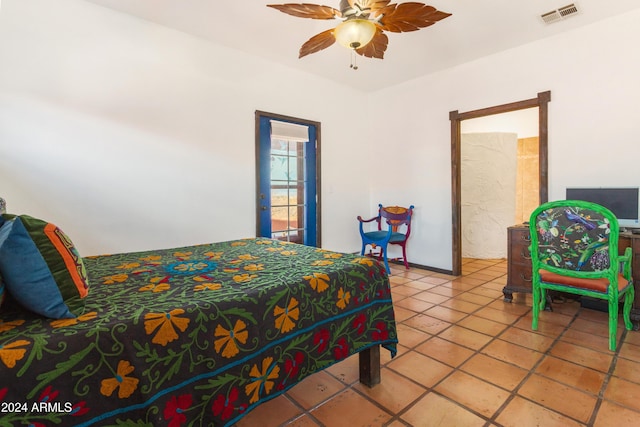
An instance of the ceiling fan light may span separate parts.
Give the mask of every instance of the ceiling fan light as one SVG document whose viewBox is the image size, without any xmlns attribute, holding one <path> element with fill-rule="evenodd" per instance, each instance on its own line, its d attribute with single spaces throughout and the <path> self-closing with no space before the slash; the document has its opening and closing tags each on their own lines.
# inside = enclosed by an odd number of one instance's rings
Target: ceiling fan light
<svg viewBox="0 0 640 427">
<path fill-rule="evenodd" d="M 345 47 L 352 49 L 355 49 L 363 47 L 369 43 L 373 38 L 376 32 L 376 27 L 374 23 L 365 19 L 348 19 L 337 26 L 334 31 L 334 35 L 338 43 Z"/>
</svg>

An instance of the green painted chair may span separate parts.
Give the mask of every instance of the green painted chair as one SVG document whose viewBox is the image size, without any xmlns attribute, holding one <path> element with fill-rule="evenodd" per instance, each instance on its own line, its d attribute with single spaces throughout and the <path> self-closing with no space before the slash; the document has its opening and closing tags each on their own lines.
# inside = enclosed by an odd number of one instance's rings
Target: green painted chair
<svg viewBox="0 0 640 427">
<path fill-rule="evenodd" d="M 609 324 L 609 350 L 616 351 L 619 302 L 624 295 L 623 318 L 627 331 L 633 328 L 630 316 L 634 295 L 633 280 L 631 274 L 631 248 L 626 249 L 623 256 L 619 255 L 618 245 L 619 235 L 618 221 L 611 211 L 604 207 L 590 202 L 571 200 L 563 200 L 543 204 L 533 211 L 530 218 L 531 252 L 533 277 L 532 284 L 533 301 L 532 320 L 532 329 L 537 331 L 540 311 L 545 309 L 547 289 L 605 300 L 608 302 Z"/>
</svg>

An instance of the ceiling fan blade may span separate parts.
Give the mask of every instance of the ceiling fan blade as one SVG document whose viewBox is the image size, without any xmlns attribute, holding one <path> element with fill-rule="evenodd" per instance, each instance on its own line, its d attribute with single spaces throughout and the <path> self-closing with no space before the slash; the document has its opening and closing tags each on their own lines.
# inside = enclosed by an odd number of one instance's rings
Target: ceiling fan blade
<svg viewBox="0 0 640 427">
<path fill-rule="evenodd" d="M 334 8 L 327 6 L 313 4 L 303 3 L 300 4 L 289 3 L 280 5 L 270 4 L 266 6 L 273 8 L 290 15 L 303 18 L 320 19 L 333 19 L 337 17 L 342 17 L 341 12 Z"/>
<path fill-rule="evenodd" d="M 377 13 L 383 17 L 379 20 L 379 24 L 383 30 L 394 32 L 404 32 L 415 31 L 429 26 L 451 15 L 450 13 L 439 11 L 435 8 L 421 3 L 413 2 L 398 4 L 392 4 L 382 9 Z"/>
<path fill-rule="evenodd" d="M 368 44 L 361 48 L 356 49 L 357 53 L 363 56 L 373 58 L 383 59 L 384 53 L 386 51 L 388 43 L 388 38 L 386 34 L 385 35 L 379 27 L 376 33 L 373 38 Z"/>
<path fill-rule="evenodd" d="M 329 29 L 314 36 L 302 45 L 299 52 L 299 58 L 300 58 L 327 48 L 335 43 L 335 38 L 333 34 L 334 29 Z"/>
</svg>

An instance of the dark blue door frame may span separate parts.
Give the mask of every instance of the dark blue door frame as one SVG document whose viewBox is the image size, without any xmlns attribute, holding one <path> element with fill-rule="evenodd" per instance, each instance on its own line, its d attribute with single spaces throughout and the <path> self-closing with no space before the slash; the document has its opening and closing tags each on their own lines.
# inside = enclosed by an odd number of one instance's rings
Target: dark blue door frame
<svg viewBox="0 0 640 427">
<path fill-rule="evenodd" d="M 303 155 L 304 161 L 304 245 L 321 247 L 320 196 L 320 123 L 312 121 L 260 111 L 256 111 L 256 236 L 272 237 L 271 204 L 271 120 L 274 120 L 306 126 L 309 131 L 309 142 L 304 143 Z"/>
</svg>

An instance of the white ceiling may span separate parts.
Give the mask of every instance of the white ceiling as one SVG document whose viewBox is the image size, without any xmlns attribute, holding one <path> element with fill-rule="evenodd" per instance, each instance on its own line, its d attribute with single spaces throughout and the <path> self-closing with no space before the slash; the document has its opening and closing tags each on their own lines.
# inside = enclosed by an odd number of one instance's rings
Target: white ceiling
<svg viewBox="0 0 640 427">
<path fill-rule="evenodd" d="M 429 0 L 424 2 L 453 15 L 429 27 L 410 33 L 388 33 L 389 44 L 383 60 L 358 57 L 358 71 L 349 68 L 350 51 L 338 44 L 298 60 L 298 51 L 301 45 L 315 34 L 335 26 L 339 21 L 312 20 L 294 17 L 265 6 L 269 4 L 289 3 L 293 0 L 84 0 L 210 40 L 215 43 L 267 58 L 282 64 L 366 91 L 372 91 L 434 72 L 598 21 L 619 14 L 640 8 L 640 0 L 575 0 L 579 13 L 551 24 L 545 24 L 540 17 L 543 13 L 569 5 L 572 0 Z M 339 0 L 303 0 L 299 2 L 323 4 L 339 8 Z"/>
</svg>

